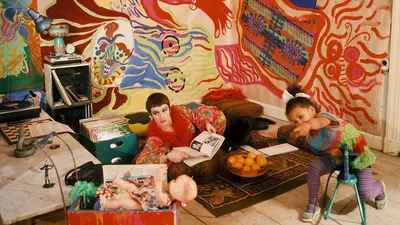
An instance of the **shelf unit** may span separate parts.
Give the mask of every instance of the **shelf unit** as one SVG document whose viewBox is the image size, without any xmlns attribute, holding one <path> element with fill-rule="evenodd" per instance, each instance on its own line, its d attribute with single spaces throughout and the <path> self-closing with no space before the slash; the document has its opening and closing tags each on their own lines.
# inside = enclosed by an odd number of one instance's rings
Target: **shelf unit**
<svg viewBox="0 0 400 225">
<path fill-rule="evenodd" d="M 52 65 L 48 64 L 44 64 L 44 68 L 46 99 L 46 112 L 57 121 L 65 124 L 71 127 L 75 132 L 79 132 L 79 119 L 88 118 L 92 117 L 92 108 L 91 85 L 90 67 L 88 63 L 80 63 L 78 64 Z M 70 105 L 65 104 L 62 98 L 59 90 L 52 75 L 53 71 L 55 72 L 63 86 L 68 86 L 73 92 L 75 94 L 83 98 L 74 102 Z"/>
</svg>

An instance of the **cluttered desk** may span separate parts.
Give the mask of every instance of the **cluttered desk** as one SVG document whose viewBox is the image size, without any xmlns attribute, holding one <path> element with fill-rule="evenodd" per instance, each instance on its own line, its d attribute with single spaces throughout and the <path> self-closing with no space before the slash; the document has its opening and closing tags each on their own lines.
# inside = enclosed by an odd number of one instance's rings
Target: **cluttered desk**
<svg viewBox="0 0 400 225">
<path fill-rule="evenodd" d="M 99 161 L 76 140 L 68 133 L 62 133 L 52 138 L 52 144 L 56 144 L 60 146 L 56 148 L 50 148 L 50 144 L 43 145 L 43 149 L 51 158 L 55 165 L 50 162 L 42 150 L 36 150 L 32 156 L 18 158 L 13 155 L 18 144 L 10 144 L 3 135 L 0 135 L 0 211 L 1 220 L 0 224 L 10 224 L 25 220 L 60 209 L 64 207 L 63 198 L 59 187 L 59 183 L 54 166 L 57 168 L 61 181 L 61 185 L 65 201 L 67 201 L 68 194 L 73 186 L 66 186 L 64 182 L 64 177 L 68 171 L 74 168 L 74 165 L 71 152 L 68 149 L 67 142 L 72 151 L 77 166 L 89 161 L 99 164 Z M 43 110 L 38 118 L 33 118 L 30 121 L 51 119 Z M 6 124 L 0 124 L 0 128 L 8 125 Z M 36 138 L 40 141 L 43 138 Z M 50 183 L 54 185 L 45 185 Z M 70 203 L 66 202 L 67 206 Z"/>
</svg>

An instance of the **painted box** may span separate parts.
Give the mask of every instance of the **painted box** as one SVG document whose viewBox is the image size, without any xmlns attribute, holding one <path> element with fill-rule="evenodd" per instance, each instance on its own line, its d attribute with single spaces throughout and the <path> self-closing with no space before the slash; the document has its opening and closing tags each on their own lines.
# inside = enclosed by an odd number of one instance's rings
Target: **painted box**
<svg viewBox="0 0 400 225">
<path fill-rule="evenodd" d="M 79 209 L 81 198 L 77 198 L 68 210 L 68 225 L 82 225 L 86 224 L 95 225 L 176 225 L 178 218 L 178 206 L 177 202 L 172 203 L 171 207 L 168 209 L 163 209 L 156 211 L 114 211 L 82 210 Z"/>
</svg>

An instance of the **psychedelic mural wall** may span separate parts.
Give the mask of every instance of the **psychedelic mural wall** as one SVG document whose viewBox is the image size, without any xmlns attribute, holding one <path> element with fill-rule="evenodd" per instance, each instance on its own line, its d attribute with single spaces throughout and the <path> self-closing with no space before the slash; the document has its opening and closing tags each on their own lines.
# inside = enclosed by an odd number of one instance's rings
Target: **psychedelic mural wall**
<svg viewBox="0 0 400 225">
<path fill-rule="evenodd" d="M 36 1 L 28 0 L 20 0 L 14 1 L 0 0 L 0 85 L 0 94 L 9 94 L 22 91 L 39 89 L 43 87 L 41 54 L 40 47 L 40 36 L 35 30 L 35 26 L 33 21 L 27 13 L 27 10 L 31 5 L 34 9 L 36 5 Z"/>
<path fill-rule="evenodd" d="M 71 30 L 65 39 L 66 43 L 73 43 L 76 47 L 78 53 L 82 54 L 85 60 L 90 62 L 92 71 L 93 107 L 95 115 L 123 113 L 144 109 L 146 97 L 153 92 L 162 92 L 168 95 L 173 102 L 185 102 L 198 99 L 208 91 L 223 88 L 227 85 L 218 74 L 214 61 L 214 38 L 224 34 L 227 27 L 226 23 L 231 15 L 229 8 L 221 0 L 215 1 L 201 0 L 197 1 L 172 1 L 168 0 L 160 1 L 153 0 L 107 1 L 79 1 L 65 0 L 53 3 L 49 2 L 39 6 L 46 14 L 55 19 L 55 23 L 68 23 Z M 43 36 L 43 54 L 52 51 L 52 41 L 50 37 Z M 202 24 L 200 17 L 208 17 L 210 24 Z M 212 12 L 214 6 L 219 6 L 220 11 Z M 213 29 L 212 24 L 217 24 Z"/>
<path fill-rule="evenodd" d="M 380 69 L 380 61 L 388 56 L 390 34 L 391 0 L 348 0 L 334 1 L 322 0 L 314 1 L 284 0 L 280 1 L 258 0 L 120 0 L 95 1 L 73 0 L 57 1 L 43 0 L 38 5 L 40 10 L 55 19 L 55 23 L 68 23 L 71 31 L 64 40 L 75 45 L 77 50 L 92 67 L 92 80 L 95 115 L 122 113 L 143 109 L 146 97 L 151 93 L 157 91 L 165 93 L 175 102 L 183 102 L 198 99 L 208 91 L 226 88 L 232 85 L 242 87 L 248 97 L 275 106 L 284 107 L 281 97 L 283 90 L 292 82 L 301 83 L 324 109 L 347 119 L 363 130 L 376 134 L 380 133 L 383 101 L 382 97 L 385 75 Z M 52 39 L 42 34 L 43 53 L 52 51 Z"/>
<path fill-rule="evenodd" d="M 273 91 L 260 93 L 249 94 L 250 96 L 263 102 L 284 107 L 284 103 L 273 102 L 275 96 L 279 97 L 283 89 L 289 84 L 294 82 L 302 85 L 322 107 L 322 110 L 331 112 L 350 121 L 360 129 L 370 133 L 379 135 L 381 131 L 382 113 L 385 74 L 381 69 L 380 61 L 388 57 L 391 17 L 391 1 L 360 0 L 356 1 L 345 0 L 339 1 L 283 1 L 245 0 L 238 11 L 239 25 L 242 29 L 240 43 L 243 56 L 250 55 L 258 66 L 252 75 L 253 80 L 261 80 L 261 85 Z M 250 90 L 251 86 L 244 83 L 239 79 L 247 76 L 238 71 L 235 77 L 225 76 L 228 80 L 233 81 Z M 262 81 L 263 75 L 269 77 L 269 83 Z"/>
</svg>

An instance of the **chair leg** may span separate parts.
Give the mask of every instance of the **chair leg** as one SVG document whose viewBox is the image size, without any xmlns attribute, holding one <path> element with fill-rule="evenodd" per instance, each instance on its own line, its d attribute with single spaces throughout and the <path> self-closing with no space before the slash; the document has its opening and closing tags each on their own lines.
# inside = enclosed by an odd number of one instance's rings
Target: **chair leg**
<svg viewBox="0 0 400 225">
<path fill-rule="evenodd" d="M 353 185 L 355 191 L 357 202 L 360 214 L 361 220 L 362 220 L 361 223 L 362 225 L 366 225 L 367 224 L 366 217 L 366 210 L 365 201 L 360 199 L 358 189 L 356 184 Z"/>
<path fill-rule="evenodd" d="M 335 197 L 336 197 L 337 192 L 340 185 L 340 183 L 338 182 L 333 194 L 330 201 L 328 208 L 326 212 L 324 212 L 324 218 L 325 220 L 329 218 L 329 215 L 333 205 Z"/>
<path fill-rule="evenodd" d="M 325 221 L 328 218 L 325 218 L 326 210 L 325 211 L 326 207 L 325 207 L 327 196 L 329 183 L 332 175 L 334 172 L 333 170 L 329 175 L 327 181 L 324 194 L 322 206 L 322 208 Z"/>
</svg>

